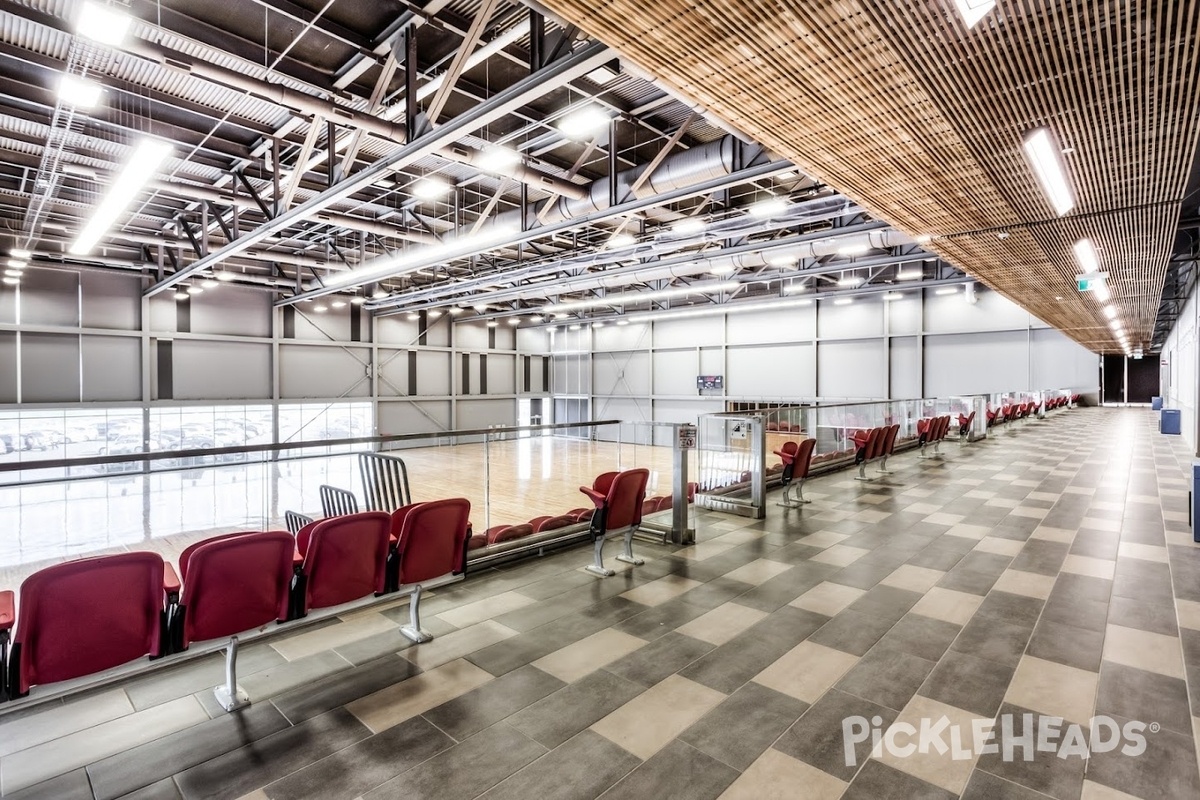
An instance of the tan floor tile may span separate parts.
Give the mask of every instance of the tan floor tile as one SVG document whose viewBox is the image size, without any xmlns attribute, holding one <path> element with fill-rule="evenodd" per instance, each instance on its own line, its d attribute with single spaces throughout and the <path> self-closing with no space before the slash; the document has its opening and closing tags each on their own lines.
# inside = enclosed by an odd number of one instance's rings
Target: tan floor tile
<svg viewBox="0 0 1200 800">
<path fill-rule="evenodd" d="M 731 602 L 718 607 L 676 629 L 680 633 L 718 646 L 726 642 L 767 616 L 766 612 L 744 606 Z"/>
<path fill-rule="evenodd" d="M 943 755 L 931 746 L 928 753 L 915 752 L 906 756 L 893 755 L 885 748 L 876 757 L 886 765 L 945 789 L 957 795 L 963 791 L 969 779 L 977 758 L 976 754 L 957 760 L 953 759 L 953 750 L 948 748 Z M 968 737 L 975 714 L 918 695 L 913 698 L 897 718 L 896 724 L 907 723 L 919 732 L 923 720 L 939 721 L 943 716 L 948 718 L 951 727 L 957 725 Z M 905 744 L 903 737 L 898 737 L 901 745 Z"/>
<path fill-rule="evenodd" d="M 1144 798 L 1140 798 L 1086 779 L 1085 779 L 1082 786 L 1082 791 L 1080 800 L 1145 800 Z"/>
<path fill-rule="evenodd" d="M 947 530 L 945 535 L 955 536 L 961 538 L 980 540 L 990 533 L 990 528 L 968 524 L 958 524 Z"/>
<path fill-rule="evenodd" d="M 481 649 L 516 635 L 518 632 L 491 619 L 475 625 L 435 637 L 432 641 L 405 649 L 401 656 L 425 670 L 450 662 Z"/>
<path fill-rule="evenodd" d="M 1072 530 L 1044 526 L 1040 526 L 1033 531 L 1030 538 L 1057 542 L 1070 543 L 1075 539 L 1076 532 Z"/>
<path fill-rule="evenodd" d="M 1118 521 L 1091 517 L 1084 517 L 1080 523 L 1080 528 L 1086 528 L 1094 530 L 1113 532 L 1118 532 L 1120 529 L 1120 522 Z"/>
<path fill-rule="evenodd" d="M 1124 558 L 1131 558 L 1162 563 L 1169 563 L 1166 547 L 1129 542 L 1120 542 L 1118 550 L 1118 556 Z"/>
<path fill-rule="evenodd" d="M 795 800 L 801 796 L 806 800 L 837 800 L 844 792 L 848 784 L 823 771 L 769 747 L 721 796 L 718 800 Z M 802 793 L 798 793 L 799 787 L 803 787 Z"/>
<path fill-rule="evenodd" d="M 975 489 L 964 493 L 964 497 L 987 500 L 995 497 L 995 492 L 983 489 Z"/>
<path fill-rule="evenodd" d="M 889 495 L 871 493 L 873 494 L 864 494 L 857 498 L 859 502 L 863 502 L 875 505 L 885 502 L 893 498 Z"/>
<path fill-rule="evenodd" d="M 2 771 L 3 793 L 8 794 L 37 783 L 206 721 L 210 718 L 198 700 L 190 695 L 145 710 L 117 718 L 25 749 L 4 758 Z"/>
<path fill-rule="evenodd" d="M 766 535 L 766 531 L 746 528 L 735 530 L 717 537 L 711 541 L 727 544 L 734 545 L 742 544 L 759 539 Z"/>
<path fill-rule="evenodd" d="M 922 521 L 928 523 L 932 524 L 952 526 L 962 522 L 965 518 L 965 516 L 941 512 L 937 512 L 924 517 Z"/>
<path fill-rule="evenodd" d="M 736 546 L 734 542 L 711 540 L 683 548 L 675 552 L 674 555 L 688 560 L 701 561 L 723 553 Z"/>
<path fill-rule="evenodd" d="M 821 645 L 805 641 L 790 650 L 753 678 L 755 682 L 808 703 L 813 704 L 850 669 L 859 661 L 858 657 Z"/>
<path fill-rule="evenodd" d="M 640 638 L 609 628 L 582 639 L 532 662 L 534 666 L 567 683 L 573 683 L 594 671 L 644 646 L 647 642 Z"/>
<path fill-rule="evenodd" d="M 792 569 L 792 565 L 768 559 L 759 559 L 728 572 L 724 577 L 757 586 L 784 572 Z"/>
<path fill-rule="evenodd" d="M 1162 513 L 1164 520 L 1180 522 L 1188 522 L 1188 515 L 1186 511 L 1177 511 L 1164 509 Z M 1186 484 L 1183 485 L 1178 488 L 1186 488 Z M 1166 481 L 1160 481 L 1161 484 L 1166 484 Z"/>
<path fill-rule="evenodd" d="M 810 559 L 811 561 L 825 563 L 845 567 L 870 552 L 866 549 L 837 544 L 832 546 Z"/>
<path fill-rule="evenodd" d="M 1114 625 L 1107 625 L 1102 658 L 1121 664 L 1181 679 L 1185 678 L 1180 639 L 1176 637 Z"/>
<path fill-rule="evenodd" d="M 1055 582 L 1054 577 L 1014 570 L 1009 569 L 1004 572 L 993 588 L 997 590 L 1025 596 L 1034 597 L 1044 600 L 1048 598 Z"/>
<path fill-rule="evenodd" d="M 876 524 L 886 519 L 891 516 L 891 512 L 880 511 L 873 509 L 864 509 L 852 515 L 851 518 L 857 521 L 866 522 L 870 524 Z"/>
<path fill-rule="evenodd" d="M 457 697 L 493 679 L 491 674 L 462 658 L 442 665 L 349 703 L 345 708 L 376 734 Z"/>
<path fill-rule="evenodd" d="M 1073 486 L 1066 486 L 1063 493 L 1086 495 L 1093 495 L 1095 491 L 1092 487 Z"/>
<path fill-rule="evenodd" d="M 1018 500 L 1008 498 L 994 497 L 993 498 L 986 500 L 984 504 L 990 506 L 1012 509 L 1016 509 L 1020 504 Z"/>
<path fill-rule="evenodd" d="M 1200 602 L 1190 601 L 1179 599 L 1175 599 L 1179 624 L 1181 627 L 1193 630 L 1200 630 Z"/>
<path fill-rule="evenodd" d="M 248 794 L 244 795 L 237 800 L 270 800 L 264 789 L 260 788 Z"/>
<path fill-rule="evenodd" d="M 1020 553 L 1025 543 L 1021 541 L 989 536 L 979 541 L 974 549 L 990 553 L 1013 557 Z"/>
<path fill-rule="evenodd" d="M 1048 492 L 1032 492 L 1028 495 L 1028 499 L 1049 502 L 1056 502 L 1061 498 L 1061 494 Z"/>
<path fill-rule="evenodd" d="M 929 515 L 942 512 L 941 506 L 936 504 L 928 503 L 914 503 L 903 509 L 907 513 Z"/>
<path fill-rule="evenodd" d="M 964 625 L 972 618 L 984 598 L 976 595 L 938 587 L 933 587 L 912 608 L 910 612 L 959 625 Z"/>
<path fill-rule="evenodd" d="M 863 595 L 865 591 L 857 588 L 829 582 L 823 582 L 792 601 L 789 605 L 832 617 L 839 613 Z"/>
<path fill-rule="evenodd" d="M 649 606 L 655 606 L 674 598 L 702 584 L 701 582 L 683 577 L 675 574 L 670 574 L 629 590 L 621 594 L 623 598 Z M 685 548 L 681 553 L 690 548 Z"/>
<path fill-rule="evenodd" d="M 1023 656 L 1009 686 L 1005 700 L 1022 708 L 1052 716 L 1057 716 L 1086 726 L 1093 715 L 1099 674 L 1028 656 Z"/>
<path fill-rule="evenodd" d="M 879 583 L 897 588 L 923 593 L 928 591 L 946 574 L 942 571 L 905 564 L 899 567 Z"/>
<path fill-rule="evenodd" d="M 591 726 L 593 730 L 643 760 L 650 757 L 701 717 L 725 699 L 724 694 L 677 675 L 672 675 L 601 719 Z"/>
<path fill-rule="evenodd" d="M 1019 506 L 1010 510 L 1010 515 L 1036 519 L 1043 519 L 1048 513 L 1048 509 L 1032 507 Z"/>
<path fill-rule="evenodd" d="M 846 520 L 851 515 L 847 512 L 834 509 L 826 509 L 816 514 L 812 515 L 812 519 L 825 522 L 837 522 Z"/>
<path fill-rule="evenodd" d="M 57 704 L 33 711 L 9 721 L 0 716 L 0 757 L 133 713 L 135 709 L 123 690 L 115 689 L 78 700 L 73 700 L 65 705 Z"/>
<path fill-rule="evenodd" d="M 1118 502 L 1099 500 L 1091 502 L 1090 507 L 1092 508 L 1109 511 L 1123 511 L 1124 507 L 1124 503 Z"/>
<path fill-rule="evenodd" d="M 377 612 L 369 612 L 355 615 L 338 623 L 270 642 L 270 646 L 286 659 L 292 661 L 323 651 L 334 649 L 343 645 L 386 631 L 397 629 L 397 623 Z"/>
<path fill-rule="evenodd" d="M 820 531 L 801 538 L 797 540 L 798 543 L 813 547 L 822 548 L 826 548 L 836 544 L 848 538 L 848 535 L 835 533 L 830 531 Z"/>
<path fill-rule="evenodd" d="M 1067 554 L 1060 571 L 1069 573 L 1112 580 L 1114 575 L 1115 567 L 1115 562 L 1107 560 L 1073 554 Z"/>
<path fill-rule="evenodd" d="M 451 609 L 438 615 L 443 620 L 458 628 L 464 628 L 531 604 L 536 601 L 517 592 L 510 591 Z"/>
</svg>

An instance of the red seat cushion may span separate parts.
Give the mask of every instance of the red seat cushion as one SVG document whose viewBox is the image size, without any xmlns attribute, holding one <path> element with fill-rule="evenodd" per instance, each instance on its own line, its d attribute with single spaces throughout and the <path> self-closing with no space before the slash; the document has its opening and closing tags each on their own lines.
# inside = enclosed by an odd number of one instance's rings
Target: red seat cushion
<svg viewBox="0 0 1200 800">
<path fill-rule="evenodd" d="M 417 504 L 403 519 L 403 523 L 397 532 L 397 554 L 399 562 L 399 577 L 401 584 L 415 584 L 461 570 L 468 537 L 468 521 L 471 503 L 464 498 L 450 498 Z"/>
</svg>

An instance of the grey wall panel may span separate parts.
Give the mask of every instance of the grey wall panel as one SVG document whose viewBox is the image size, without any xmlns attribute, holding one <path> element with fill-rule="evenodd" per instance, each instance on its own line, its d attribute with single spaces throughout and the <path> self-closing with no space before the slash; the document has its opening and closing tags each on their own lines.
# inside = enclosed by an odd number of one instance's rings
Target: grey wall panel
<svg viewBox="0 0 1200 800">
<path fill-rule="evenodd" d="M 519 327 L 516 332 L 517 350 L 523 353 L 548 353 L 550 349 L 550 339 L 546 328 Z"/>
<path fill-rule="evenodd" d="M 250 399 L 269 399 L 271 395 L 271 350 L 269 344 L 217 342 L 177 339 L 173 343 L 174 400 Z"/>
<path fill-rule="evenodd" d="M 280 347 L 280 393 L 283 398 L 294 399 L 313 397 L 366 397 L 370 395 L 370 384 L 364 364 L 370 362 L 370 351 L 365 348 L 320 347 L 283 343 Z"/>
<path fill-rule="evenodd" d="M 167 291 L 150 298 L 149 305 L 150 329 L 155 332 L 177 332 L 177 320 L 176 301 L 172 298 L 173 292 Z"/>
<path fill-rule="evenodd" d="M 890 368 L 891 398 L 922 398 L 922 364 L 920 342 L 917 337 L 893 337 L 890 341 Z"/>
<path fill-rule="evenodd" d="M 614 419 L 628 421 L 650 421 L 652 417 L 652 404 L 650 399 L 630 397 L 601 397 L 594 401 L 593 419 Z M 605 433 L 605 440 L 615 441 L 619 432 L 613 429 Z"/>
<path fill-rule="evenodd" d="M 17 337 L 16 332 L 6 332 L 0 331 L 0 403 L 16 403 L 18 399 L 18 387 L 19 381 L 18 372 Z"/>
<path fill-rule="evenodd" d="M 191 297 L 191 332 L 198 333 L 267 337 L 271 336 L 272 303 L 273 294 L 223 285 L 215 289 L 207 290 Z"/>
<path fill-rule="evenodd" d="M 350 311 L 349 303 L 338 309 L 331 308 L 329 298 L 322 298 L 313 302 L 297 304 L 294 319 L 295 339 L 301 341 L 351 341 Z M 318 307 L 327 309 L 323 312 L 316 311 Z"/>
<path fill-rule="evenodd" d="M 885 312 L 888 318 L 888 331 L 893 334 L 916 334 L 921 332 L 922 318 L 922 312 L 921 291 L 906 291 L 901 299 L 893 301 L 879 301 L 886 304 Z"/>
<path fill-rule="evenodd" d="M 628 325 L 608 325 L 593 332 L 596 351 L 626 350 L 646 348 L 650 345 L 652 338 L 652 326 L 647 323 L 632 323 Z"/>
<path fill-rule="evenodd" d="M 82 327 L 122 330 L 136 330 L 140 328 L 142 282 L 138 279 L 119 274 L 113 275 L 89 272 L 84 272 L 79 275 L 82 285 Z"/>
<path fill-rule="evenodd" d="M 660 321 L 654 324 L 654 344 L 656 348 L 693 348 L 698 346 L 720 344 L 724 339 L 724 320 L 719 316 Z"/>
<path fill-rule="evenodd" d="M 772 398 L 804 398 L 813 397 L 816 390 L 815 379 L 815 351 L 812 343 L 793 343 L 766 347 L 756 346 L 732 347 L 727 351 L 728 372 L 725 381 L 727 395 Z M 696 391 L 693 378 L 692 391 Z"/>
<path fill-rule="evenodd" d="M 375 335 L 378 342 L 382 344 L 392 344 L 409 346 L 416 344 L 419 330 L 417 321 L 407 319 L 406 315 L 393 315 L 389 316 L 376 318 L 375 323 Z"/>
<path fill-rule="evenodd" d="M 482 323 L 472 323 L 460 323 L 454 326 L 455 346 L 461 350 L 482 350 L 488 348 L 488 328 Z"/>
<path fill-rule="evenodd" d="M 495 328 L 495 349 L 506 350 L 510 351 L 515 350 L 515 342 L 516 338 L 515 329 L 504 320 L 501 320 L 501 324 Z"/>
<path fill-rule="evenodd" d="M 659 400 L 654 402 L 654 420 L 660 422 L 695 423 L 700 414 L 717 413 L 724 411 L 724 402 L 718 399 L 698 398 L 694 400 L 682 399 Z"/>
<path fill-rule="evenodd" d="M 655 352 L 653 360 L 653 385 L 655 394 L 668 395 L 686 395 L 695 393 L 695 378 L 700 369 L 697 351 L 693 349 L 676 351 Z"/>
<path fill-rule="evenodd" d="M 557 394 L 587 394 L 591 392 L 591 357 L 586 354 L 571 354 L 553 357 L 552 369 L 552 393 Z"/>
<path fill-rule="evenodd" d="M 648 352 L 598 352 L 593 356 L 592 363 L 594 392 L 604 395 L 624 395 L 647 396 L 651 394 L 650 375 L 650 357 Z"/>
<path fill-rule="evenodd" d="M 732 314 L 728 318 L 728 343 L 733 344 L 763 343 L 768 344 L 784 342 L 812 341 L 816 333 L 816 304 L 809 306 L 802 306 L 751 313 Z M 712 324 L 719 324 L 720 317 L 712 317 Z"/>
<path fill-rule="evenodd" d="M 884 398 L 887 390 L 885 371 L 888 365 L 883 339 L 852 341 L 820 342 L 817 353 L 817 388 L 821 397 L 836 398 Z"/>
<path fill-rule="evenodd" d="M 12 324 L 16 324 L 17 298 L 20 289 L 16 287 L 12 287 L 0 284 L 0 323 Z"/>
<path fill-rule="evenodd" d="M 409 366 L 408 351 L 400 350 L 385 350 L 381 348 L 379 352 L 379 393 L 381 397 L 389 397 L 410 395 L 413 391 L 409 385 Z"/>
<path fill-rule="evenodd" d="M 449 401 L 425 401 L 413 402 L 401 400 L 379 402 L 378 407 L 378 427 L 381 435 L 438 432 L 450 429 L 451 405 Z"/>
<path fill-rule="evenodd" d="M 516 356 L 497 354 L 489 354 L 487 361 L 488 394 L 512 394 L 517 391 L 515 370 Z"/>
<path fill-rule="evenodd" d="M 955 294 L 940 296 L 936 294 L 936 290 L 926 290 L 924 320 L 924 330 L 933 333 L 956 332 L 975 332 L 1028 328 L 1032 321 L 1031 316 L 1020 307 L 998 294 L 977 285 L 977 302 L 973 305 L 966 302 L 963 291 L 960 287 Z"/>
<path fill-rule="evenodd" d="M 883 309 L 884 301 L 878 297 L 870 296 L 856 299 L 850 305 L 836 305 L 830 301 L 821 301 L 818 316 L 818 336 L 823 339 L 827 338 L 842 339 L 858 339 L 881 336 L 883 332 Z"/>
<path fill-rule="evenodd" d="M 444 313 L 438 316 L 428 318 L 425 344 L 429 346 L 450 347 L 451 339 L 453 328 L 452 317 Z"/>
<path fill-rule="evenodd" d="M 23 332 L 20 339 L 22 384 L 21 389 L 21 401 L 25 403 L 78 402 L 80 398 L 80 353 L 79 336 L 67 334 L 44 334 Z"/>
<path fill-rule="evenodd" d="M 1035 329 L 1030 332 L 1032 344 L 1031 354 L 1032 368 L 1032 389 L 1078 388 L 1096 386 L 1100 357 L 1054 329 Z"/>
<path fill-rule="evenodd" d="M 464 429 L 485 428 L 491 425 L 512 426 L 516 424 L 516 401 L 512 399 L 460 399 L 457 403 L 457 428 Z"/>
<path fill-rule="evenodd" d="M 1030 388 L 1028 332 L 1024 331 L 997 331 L 925 337 L 926 393 L 931 396 L 1001 392 Z"/>
<path fill-rule="evenodd" d="M 137 337 L 85 336 L 81 338 L 82 350 L 82 398 L 84 402 L 119 401 L 136 401 L 141 399 L 141 341 Z"/>
<path fill-rule="evenodd" d="M 422 351 L 417 353 L 417 372 L 418 380 L 413 395 L 449 395 L 451 391 L 451 370 L 459 368 L 457 364 L 451 364 L 451 354 L 447 352 L 429 351 Z"/>
<path fill-rule="evenodd" d="M 49 269 L 30 269 L 22 281 L 20 289 L 20 324 L 70 326 L 75 327 L 79 325 L 79 273 Z"/>
</svg>

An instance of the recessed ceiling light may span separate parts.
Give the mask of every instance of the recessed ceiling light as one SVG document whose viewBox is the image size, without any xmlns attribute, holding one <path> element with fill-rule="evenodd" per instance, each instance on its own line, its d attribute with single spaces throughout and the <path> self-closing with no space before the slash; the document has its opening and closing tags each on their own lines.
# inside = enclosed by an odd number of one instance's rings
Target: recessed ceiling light
<svg viewBox="0 0 1200 800">
<path fill-rule="evenodd" d="M 342 308 L 346 306 L 346 301 L 337 300 L 330 303 L 332 308 L 338 309 Z"/>
<path fill-rule="evenodd" d="M 935 291 L 935 295 L 944 296 L 955 294 L 959 291 L 957 286 L 952 286 L 950 287 L 946 287 L 940 288 Z"/>
<path fill-rule="evenodd" d="M 320 313 L 324 313 L 327 311 L 327 307 L 322 304 L 321 305 L 317 305 L 313 307 L 314 312 Z"/>
<path fill-rule="evenodd" d="M 839 287 L 850 288 L 859 286 L 865 282 L 864 278 L 860 276 L 847 276 L 838 280 L 837 284 Z"/>
<path fill-rule="evenodd" d="M 601 321 L 597 321 L 592 323 L 592 329 L 602 328 L 605 326 L 605 322 Z"/>
<path fill-rule="evenodd" d="M 424 177 L 413 182 L 409 188 L 410 194 L 418 199 L 427 200 L 437 199 L 446 195 L 450 192 L 451 188 L 450 184 L 440 178 L 430 177 Z"/>
<path fill-rule="evenodd" d="M 758 202 L 753 205 L 749 208 L 749 213 L 753 216 L 760 218 L 767 218 L 780 215 L 786 212 L 790 206 L 784 198 L 772 197 Z"/>
<path fill-rule="evenodd" d="M 212 289 L 216 288 L 220 285 L 218 281 L 210 278 L 202 281 L 200 285 L 206 289 Z"/>
<path fill-rule="evenodd" d="M 579 324 L 573 324 L 569 326 L 569 330 L 573 331 L 577 331 L 581 329 L 583 325 Z"/>
<path fill-rule="evenodd" d="M 478 313 L 482 313 L 487 311 L 489 307 L 487 303 L 478 303 L 473 306 L 473 309 Z"/>
<path fill-rule="evenodd" d="M 174 298 L 178 301 L 184 301 L 189 299 L 190 295 L 185 291 L 181 290 L 177 290 L 174 294 Z"/>
<path fill-rule="evenodd" d="M 509 326 L 515 326 L 519 325 L 521 320 L 517 317 L 511 317 L 508 321 Z"/>
<path fill-rule="evenodd" d="M 610 115 L 598 106 L 586 106 L 572 112 L 560 120 L 557 124 L 558 129 L 565 135 L 573 139 L 589 138 L 605 129 L 611 120 Z"/>
<path fill-rule="evenodd" d="M 6 285 L 15 286 L 20 284 L 20 278 L 9 277 L 5 277 L 0 279 Z"/>
<path fill-rule="evenodd" d="M 1073 244 L 1072 248 L 1077 262 L 1085 274 L 1096 272 L 1099 268 L 1098 255 L 1093 243 L 1090 239 L 1081 239 Z"/>
<path fill-rule="evenodd" d="M 1104 308 L 1103 311 L 1104 315 L 1109 319 L 1113 319 L 1117 317 L 1118 313 L 1118 309 L 1114 306 L 1110 305 Z"/>
<path fill-rule="evenodd" d="M 1043 127 L 1032 131 L 1024 140 L 1024 148 L 1035 175 L 1045 195 L 1058 216 L 1063 216 L 1075 207 L 1076 201 L 1061 156 L 1061 149 L 1055 142 L 1048 128 Z"/>
<path fill-rule="evenodd" d="M 27 265 L 28 262 L 22 259 L 11 259 L 7 262 L 7 266 L 14 269 L 24 269 Z"/>
<path fill-rule="evenodd" d="M 485 171 L 502 173 L 507 171 L 520 162 L 521 158 L 520 154 L 511 148 L 498 145 L 492 145 L 483 150 L 473 163 Z"/>
<path fill-rule="evenodd" d="M 901 292 L 888 292 L 883 295 L 883 299 L 886 301 L 892 301 L 897 300 L 903 298 L 904 294 Z"/>
<path fill-rule="evenodd" d="M 5 269 L 4 272 L 4 276 L 18 278 L 22 277 L 23 273 L 21 270 L 15 269 Z"/>
<path fill-rule="evenodd" d="M 1101 303 L 1107 303 L 1112 296 L 1106 282 L 1103 282 L 1091 290 L 1097 301 Z"/>
<path fill-rule="evenodd" d="M 853 298 L 847 297 L 841 297 L 834 299 L 833 304 L 840 306 L 848 305 L 853 303 Z"/>
<path fill-rule="evenodd" d="M 590 80 L 601 85 L 606 84 L 616 78 L 618 73 L 607 66 L 600 66 L 585 75 Z"/>
<path fill-rule="evenodd" d="M 235 278 L 234 274 L 226 271 L 222 271 L 216 274 L 217 280 L 222 281 L 231 281 Z"/>
<path fill-rule="evenodd" d="M 616 325 L 621 326 L 625 326 L 629 324 L 629 320 L 623 319 L 621 319 L 616 322 Z"/>
<path fill-rule="evenodd" d="M 186 290 L 189 295 L 197 295 L 203 293 L 204 289 L 199 286 L 189 286 Z"/>
<path fill-rule="evenodd" d="M 499 326 L 499 322 L 495 320 L 491 320 L 486 323 L 487 327 L 491 328 L 495 328 Z"/>
<path fill-rule="evenodd" d="M 64 74 L 59 84 L 58 91 L 59 99 L 64 103 L 79 109 L 92 109 L 98 104 L 101 94 L 101 86 L 96 82 L 71 74 Z"/>
<path fill-rule="evenodd" d="M 32 257 L 32 252 L 25 249 L 14 249 L 10 251 L 10 256 L 17 259 L 27 260 Z"/>
<path fill-rule="evenodd" d="M 430 309 L 427 314 L 428 318 L 435 319 L 441 316 L 442 311 L 438 309 Z"/>
<path fill-rule="evenodd" d="M 108 46 L 119 46 L 125 41 L 132 20 L 128 14 L 114 7 L 102 4 L 93 0 L 87 0 L 83 4 L 75 25 L 76 33 Z"/>
<path fill-rule="evenodd" d="M 411 321 L 415 321 L 419 320 L 419 315 L 415 312 L 409 312 L 406 316 L 407 319 Z"/>
</svg>

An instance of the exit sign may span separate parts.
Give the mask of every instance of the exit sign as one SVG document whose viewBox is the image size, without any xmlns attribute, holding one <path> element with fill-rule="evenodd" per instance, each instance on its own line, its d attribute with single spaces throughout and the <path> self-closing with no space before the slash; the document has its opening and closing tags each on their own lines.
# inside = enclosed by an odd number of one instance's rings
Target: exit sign
<svg viewBox="0 0 1200 800">
<path fill-rule="evenodd" d="M 1079 292 L 1088 292 L 1105 283 L 1109 273 L 1103 272 L 1094 273 L 1076 276 L 1077 286 Z"/>
</svg>

